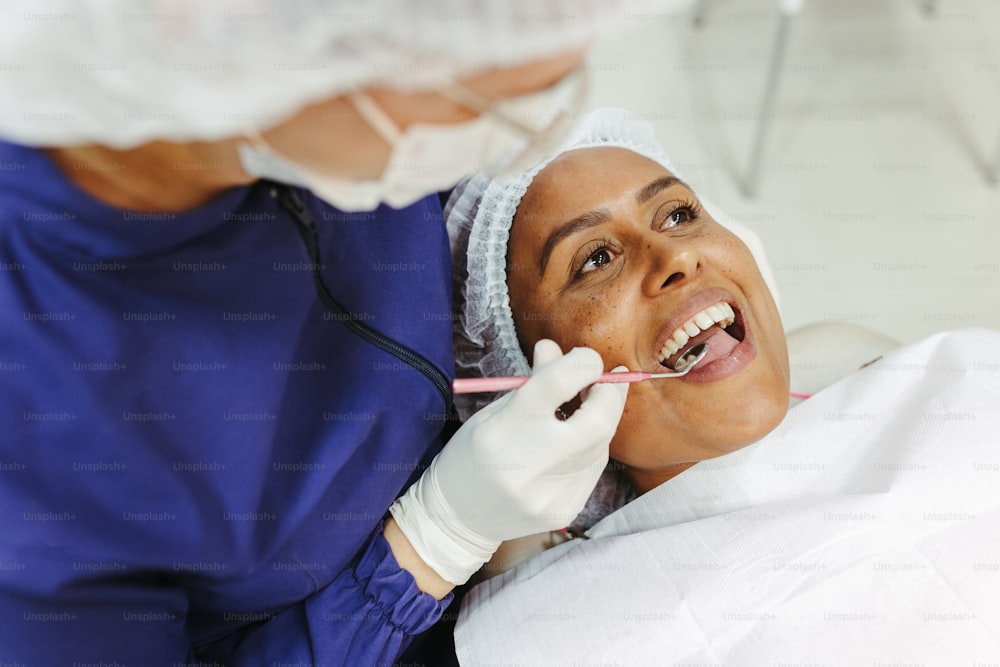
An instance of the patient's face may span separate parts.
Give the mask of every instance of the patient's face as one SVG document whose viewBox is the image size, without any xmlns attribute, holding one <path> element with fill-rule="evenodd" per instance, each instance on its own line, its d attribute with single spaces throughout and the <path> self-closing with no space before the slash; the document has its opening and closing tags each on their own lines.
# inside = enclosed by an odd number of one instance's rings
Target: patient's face
<svg viewBox="0 0 1000 667">
<path fill-rule="evenodd" d="M 663 372 L 694 343 L 706 342 L 710 352 L 687 376 L 631 384 L 624 416 L 611 447 L 611 457 L 622 464 L 641 493 L 659 484 L 698 461 L 726 453 L 760 439 L 780 422 L 788 409 L 788 360 L 784 332 L 775 304 L 747 246 L 703 211 L 692 191 L 657 163 L 623 148 L 601 147 L 570 151 L 558 157 L 536 177 L 521 202 L 512 227 L 508 259 L 511 306 L 521 343 L 528 352 L 540 338 L 552 338 L 566 350 L 575 346 L 591 346 L 601 354 L 608 370 L 622 364 L 633 370 Z"/>
</svg>

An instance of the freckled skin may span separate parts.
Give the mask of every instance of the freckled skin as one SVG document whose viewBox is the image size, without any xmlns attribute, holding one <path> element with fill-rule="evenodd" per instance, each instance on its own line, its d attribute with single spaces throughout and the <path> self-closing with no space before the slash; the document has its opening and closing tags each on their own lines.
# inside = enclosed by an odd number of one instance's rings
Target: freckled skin
<svg viewBox="0 0 1000 667">
<path fill-rule="evenodd" d="M 788 409 L 788 358 L 783 328 L 776 307 L 747 246 L 703 211 L 694 219 L 663 225 L 673 211 L 681 209 L 680 220 L 698 200 L 684 184 L 671 186 L 643 204 L 636 203 L 635 193 L 657 178 L 670 175 L 661 165 L 630 151 L 612 146 L 574 150 L 560 155 L 537 176 L 523 198 L 512 226 L 508 257 L 511 306 L 521 345 L 528 352 L 539 338 L 553 338 L 565 351 L 576 346 L 589 346 L 600 352 L 607 370 L 622 364 L 633 370 L 662 371 L 655 358 L 658 336 L 669 317 L 686 301 L 707 288 L 723 288 L 733 295 L 754 337 L 758 353 L 748 366 L 725 379 L 699 384 L 670 379 L 631 384 L 624 415 L 611 446 L 611 457 L 621 463 L 639 492 L 646 492 L 699 461 L 733 451 L 763 437 L 780 422 Z M 543 275 L 539 276 L 539 260 L 545 240 L 556 226 L 594 209 L 605 209 L 611 220 L 564 239 L 552 251 Z M 573 279 L 575 267 L 585 263 L 587 271 Z"/>
</svg>

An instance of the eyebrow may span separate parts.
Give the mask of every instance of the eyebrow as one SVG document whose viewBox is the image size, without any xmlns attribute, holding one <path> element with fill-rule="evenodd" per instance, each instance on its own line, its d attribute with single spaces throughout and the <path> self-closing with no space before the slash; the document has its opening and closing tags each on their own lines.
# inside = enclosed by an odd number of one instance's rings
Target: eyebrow
<svg viewBox="0 0 1000 667">
<path fill-rule="evenodd" d="M 610 218 L 610 214 L 604 209 L 596 209 L 585 213 L 558 226 L 547 238 L 542 248 L 539 260 L 539 276 L 543 275 L 551 254 L 557 244 L 566 238 L 586 229 L 606 223 Z"/>
<path fill-rule="evenodd" d="M 684 185 L 678 178 L 671 176 L 664 176 L 653 181 L 636 193 L 635 199 L 638 204 L 644 204 L 662 191 L 675 185 Z"/>
<path fill-rule="evenodd" d="M 557 227 L 549 236 L 544 243 L 539 260 L 539 277 L 543 275 L 552 252 L 557 244 L 566 238 L 583 230 L 606 223 L 611 217 L 605 209 L 596 209 L 583 214 Z M 642 205 L 664 190 L 678 184 L 683 185 L 682 181 L 673 176 L 665 176 L 656 179 L 637 192 L 635 196 L 636 203 Z"/>
</svg>

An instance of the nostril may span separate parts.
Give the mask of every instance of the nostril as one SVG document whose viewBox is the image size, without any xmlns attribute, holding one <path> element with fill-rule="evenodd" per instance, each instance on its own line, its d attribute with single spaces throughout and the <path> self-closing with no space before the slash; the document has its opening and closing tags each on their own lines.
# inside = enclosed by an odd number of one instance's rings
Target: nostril
<svg viewBox="0 0 1000 667">
<path fill-rule="evenodd" d="M 666 287 L 679 280 L 683 278 L 684 274 L 679 272 L 675 272 L 667 278 L 665 282 L 663 283 L 662 287 Z"/>
</svg>

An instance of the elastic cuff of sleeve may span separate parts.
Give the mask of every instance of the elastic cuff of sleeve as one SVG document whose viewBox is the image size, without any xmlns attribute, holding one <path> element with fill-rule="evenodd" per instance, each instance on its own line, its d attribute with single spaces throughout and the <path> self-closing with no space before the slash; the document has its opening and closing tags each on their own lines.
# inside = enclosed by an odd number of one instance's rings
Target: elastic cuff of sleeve
<svg viewBox="0 0 1000 667">
<path fill-rule="evenodd" d="M 420 590 L 412 576 L 400 567 L 382 533 L 382 524 L 380 524 L 354 569 L 354 576 L 365 596 L 388 621 L 392 625 L 409 635 L 421 634 L 435 624 L 453 599 L 450 593 L 439 601 L 435 597 Z"/>
<path fill-rule="evenodd" d="M 402 532 L 421 559 L 441 577 L 456 586 L 464 584 L 493 554 L 501 543 L 483 538 L 457 523 L 448 511 L 436 512 L 433 517 L 425 508 L 427 477 L 425 473 L 401 498 L 396 500 L 390 508 L 390 512 Z"/>
</svg>

